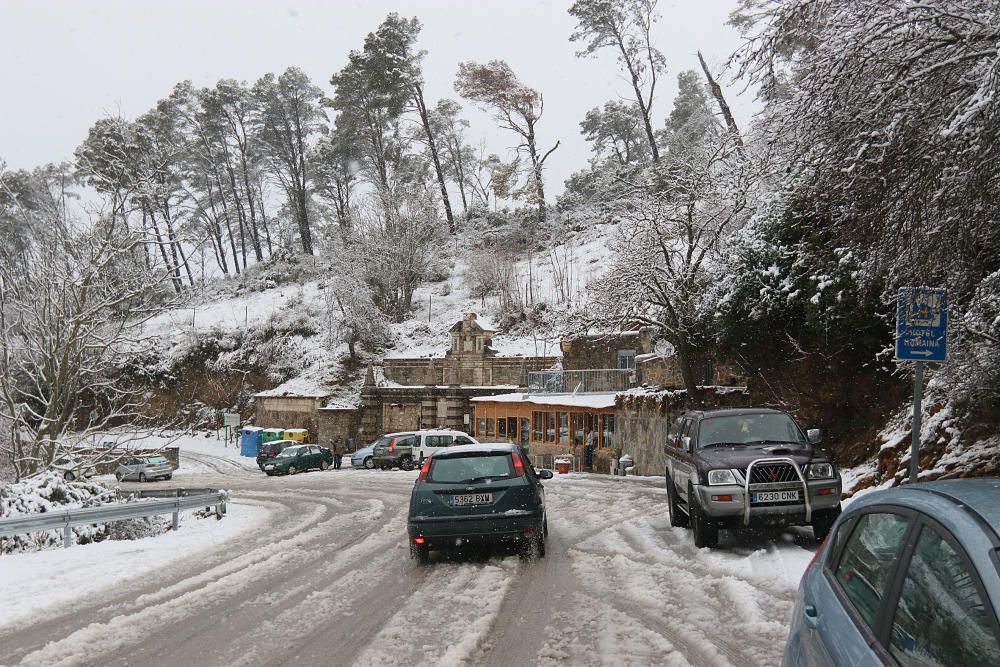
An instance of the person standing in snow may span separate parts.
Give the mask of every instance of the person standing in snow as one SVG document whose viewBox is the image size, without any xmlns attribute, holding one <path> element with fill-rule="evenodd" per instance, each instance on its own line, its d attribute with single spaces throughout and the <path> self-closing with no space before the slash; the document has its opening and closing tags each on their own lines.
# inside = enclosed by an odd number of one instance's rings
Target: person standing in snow
<svg viewBox="0 0 1000 667">
<path fill-rule="evenodd" d="M 333 455 L 334 469 L 341 469 L 341 465 L 344 448 L 342 437 L 338 432 L 331 437 L 330 448 Z"/>
</svg>

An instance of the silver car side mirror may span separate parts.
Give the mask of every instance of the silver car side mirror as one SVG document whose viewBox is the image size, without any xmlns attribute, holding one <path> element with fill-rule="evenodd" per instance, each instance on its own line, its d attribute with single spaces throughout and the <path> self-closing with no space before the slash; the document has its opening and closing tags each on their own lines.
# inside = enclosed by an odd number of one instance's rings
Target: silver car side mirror
<svg viewBox="0 0 1000 667">
<path fill-rule="evenodd" d="M 681 439 L 682 446 L 685 452 L 691 453 L 693 449 L 693 445 L 692 440 L 689 436 L 683 436 Z"/>
<path fill-rule="evenodd" d="M 820 444 L 822 441 L 822 430 L 813 428 L 815 429 L 807 429 L 807 438 L 810 444 Z"/>
</svg>

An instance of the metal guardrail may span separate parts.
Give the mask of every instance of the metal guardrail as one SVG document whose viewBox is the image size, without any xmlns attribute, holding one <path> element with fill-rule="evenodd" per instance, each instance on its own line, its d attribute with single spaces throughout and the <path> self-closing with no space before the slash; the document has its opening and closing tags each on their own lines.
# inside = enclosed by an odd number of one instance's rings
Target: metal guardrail
<svg viewBox="0 0 1000 667">
<path fill-rule="evenodd" d="M 564 393 L 585 393 L 619 391 L 625 391 L 637 385 L 637 373 L 635 369 L 586 369 L 578 370 L 533 371 L 528 373 L 528 392 L 535 394 Z"/>
<path fill-rule="evenodd" d="M 75 508 L 42 513 L 0 518 L 0 537 L 62 529 L 64 548 L 72 546 L 72 527 L 126 519 L 172 514 L 172 530 L 179 530 L 179 513 L 184 510 L 215 506 L 217 519 L 221 519 L 225 513 L 225 506 L 230 494 L 224 490 L 210 492 L 129 503 L 116 503 L 101 507 Z M 185 489 L 175 489 L 170 493 L 181 494 Z M 205 488 L 197 491 L 211 491 Z"/>
</svg>

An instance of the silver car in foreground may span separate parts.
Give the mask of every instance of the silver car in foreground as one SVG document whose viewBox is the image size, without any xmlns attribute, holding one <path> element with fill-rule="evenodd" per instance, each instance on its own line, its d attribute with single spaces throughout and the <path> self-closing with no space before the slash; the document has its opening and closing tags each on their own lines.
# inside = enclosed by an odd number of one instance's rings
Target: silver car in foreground
<svg viewBox="0 0 1000 667">
<path fill-rule="evenodd" d="M 136 481 L 143 482 L 162 478 L 168 480 L 172 479 L 173 466 L 165 456 L 159 455 L 149 455 L 145 456 L 131 456 L 123 460 L 116 469 L 115 476 L 118 481 Z"/>
</svg>

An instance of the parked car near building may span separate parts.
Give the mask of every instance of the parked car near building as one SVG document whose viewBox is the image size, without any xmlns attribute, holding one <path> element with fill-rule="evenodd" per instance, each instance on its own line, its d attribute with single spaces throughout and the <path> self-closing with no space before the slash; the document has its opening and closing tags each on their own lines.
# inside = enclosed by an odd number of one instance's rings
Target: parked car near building
<svg viewBox="0 0 1000 667">
<path fill-rule="evenodd" d="M 276 441 L 263 442 L 258 449 L 256 460 L 258 466 L 263 472 L 265 460 L 276 457 L 282 451 L 288 447 L 299 445 L 301 443 L 291 440 L 274 440 Z"/>
<path fill-rule="evenodd" d="M 375 443 L 373 443 L 357 450 L 351 454 L 351 463 L 352 467 L 359 468 L 373 469 L 375 467 L 374 462 L 374 449 Z"/>
<path fill-rule="evenodd" d="M 462 445 L 477 444 L 477 440 L 463 432 L 443 429 L 428 429 L 388 434 L 376 441 L 373 451 L 373 464 L 375 468 L 386 469 L 398 467 L 404 470 L 410 470 L 419 465 L 428 457 L 453 446 Z"/>
<path fill-rule="evenodd" d="M 551 471 L 534 469 L 521 450 L 514 445 L 505 443 L 456 446 L 440 451 L 425 460 L 411 494 L 408 519 L 408 533 L 412 556 L 422 563 L 428 560 L 430 551 L 458 547 L 468 544 L 506 545 L 517 548 L 524 557 L 544 557 L 547 525 L 543 480 L 553 477 Z"/>
<path fill-rule="evenodd" d="M 1000 545 L 1000 480 L 994 478 L 929 482 L 869 493 L 857 498 L 841 516 L 801 579 L 783 662 L 783 666 L 872 666 L 876 665 L 982 667 L 1000 665 L 1000 577 L 997 556 Z"/>
<path fill-rule="evenodd" d="M 687 412 L 677 420 L 668 434 L 665 450 L 667 461 L 665 475 L 672 526 L 691 526 L 696 547 L 717 547 L 720 529 L 772 525 L 811 525 L 817 541 L 824 539 L 840 513 L 841 483 L 839 471 L 822 450 L 813 446 L 821 441 L 821 431 L 813 428 L 805 435 L 790 415 L 761 407 Z"/>
<path fill-rule="evenodd" d="M 80 478 L 88 478 L 93 477 L 96 473 L 95 468 L 87 462 L 79 457 L 68 454 L 63 454 L 56 458 L 50 465 L 50 469 L 61 475 L 65 481 L 70 482 Z"/>
<path fill-rule="evenodd" d="M 171 480 L 173 472 L 173 466 L 165 456 L 159 455 L 149 455 L 147 456 L 130 456 L 120 463 L 115 473 L 116 478 L 119 482 L 124 481 L 135 481 L 144 482 L 159 479 Z"/>
<path fill-rule="evenodd" d="M 311 469 L 327 470 L 333 462 L 333 456 L 330 449 L 316 445 L 297 445 L 284 448 L 278 455 L 265 461 L 263 469 L 268 476 L 279 474 L 293 475 L 297 473 Z"/>
</svg>

